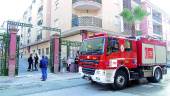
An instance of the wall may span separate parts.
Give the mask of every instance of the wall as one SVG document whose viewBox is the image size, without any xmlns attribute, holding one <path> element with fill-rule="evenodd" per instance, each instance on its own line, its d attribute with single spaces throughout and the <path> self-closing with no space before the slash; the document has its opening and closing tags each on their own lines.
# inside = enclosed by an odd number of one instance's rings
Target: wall
<svg viewBox="0 0 170 96">
<path fill-rule="evenodd" d="M 61 29 L 62 32 L 68 30 L 72 29 L 71 28 L 72 11 L 72 0 L 52 0 L 52 8 L 51 13 L 52 11 L 51 18 L 51 24 L 53 27 L 57 27 Z M 58 7 L 56 8 L 56 1 L 58 1 L 58 5 L 57 5 Z M 55 33 L 56 32 L 52 32 L 52 33 L 51 35 Z"/>
<path fill-rule="evenodd" d="M 82 36 L 79 34 L 76 35 L 67 37 L 61 39 L 66 40 L 73 41 L 77 41 L 81 42 L 82 40 Z"/>
<path fill-rule="evenodd" d="M 119 32 L 123 29 L 121 29 L 122 25 L 121 27 L 120 24 L 121 22 L 122 24 L 120 14 L 121 13 L 123 9 L 123 5 L 122 7 L 123 3 L 122 0 L 102 0 L 102 13 L 103 25 L 103 29 L 115 32 Z"/>
</svg>

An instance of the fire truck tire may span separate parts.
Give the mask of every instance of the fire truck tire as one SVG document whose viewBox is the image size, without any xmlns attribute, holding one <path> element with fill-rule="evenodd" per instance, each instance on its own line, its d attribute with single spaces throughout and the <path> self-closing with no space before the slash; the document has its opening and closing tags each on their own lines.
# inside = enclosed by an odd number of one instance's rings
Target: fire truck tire
<svg viewBox="0 0 170 96">
<path fill-rule="evenodd" d="M 120 70 L 117 72 L 116 71 L 115 79 L 114 80 L 114 84 L 113 82 L 112 86 L 114 90 L 119 90 L 123 89 L 127 86 L 128 82 L 128 76 L 124 71 Z"/>
<path fill-rule="evenodd" d="M 154 71 L 154 76 L 153 77 L 149 77 L 146 79 L 150 82 L 155 83 L 161 82 L 160 81 L 162 77 L 162 72 L 160 68 L 156 68 L 155 73 Z"/>
<path fill-rule="evenodd" d="M 96 84 L 96 82 L 92 80 L 91 79 L 91 84 Z"/>
</svg>

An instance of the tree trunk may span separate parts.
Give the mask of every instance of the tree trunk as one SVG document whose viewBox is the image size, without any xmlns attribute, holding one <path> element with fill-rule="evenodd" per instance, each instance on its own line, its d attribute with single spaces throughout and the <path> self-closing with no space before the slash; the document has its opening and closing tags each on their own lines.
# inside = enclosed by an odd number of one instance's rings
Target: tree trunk
<svg viewBox="0 0 170 96">
<path fill-rule="evenodd" d="M 131 26 L 132 34 L 130 35 L 135 36 L 136 36 L 136 32 L 135 23 L 132 23 L 132 28 Z"/>
</svg>

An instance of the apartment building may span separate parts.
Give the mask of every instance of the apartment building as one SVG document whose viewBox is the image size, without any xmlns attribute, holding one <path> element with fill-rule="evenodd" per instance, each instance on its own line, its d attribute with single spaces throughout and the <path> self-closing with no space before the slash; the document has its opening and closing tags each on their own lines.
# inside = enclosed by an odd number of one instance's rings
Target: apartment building
<svg viewBox="0 0 170 96">
<path fill-rule="evenodd" d="M 131 35 L 131 25 L 124 22 L 120 14 L 124 8 L 132 9 L 136 6 L 141 5 L 150 15 L 143 20 L 141 24 L 137 24 L 136 31 L 141 31 L 143 35 L 149 35 L 157 37 L 161 39 L 167 35 L 163 36 L 163 34 L 167 34 L 169 26 L 162 26 L 168 24 L 168 19 L 169 19 L 168 15 L 164 14 L 163 11 L 158 8 L 149 2 L 145 1 L 141 2 L 141 0 L 33 0 L 33 1 L 29 8 L 25 12 L 23 16 L 23 20 L 24 22 L 39 26 L 46 26 L 61 29 L 61 43 L 60 41 L 61 49 L 61 59 L 65 58 L 66 59 L 70 58 L 74 59 L 78 50 L 79 50 L 82 40 L 96 33 L 105 32 L 111 34 L 120 34 Z M 39 55 L 45 55 L 49 56 L 50 52 L 49 53 L 50 47 L 50 37 L 57 32 L 53 31 L 42 30 L 37 27 L 33 28 L 22 28 L 21 37 L 22 53 L 24 54 L 35 53 L 39 53 Z"/>
<path fill-rule="evenodd" d="M 66 59 L 70 58 L 74 59 L 78 50 L 79 50 L 82 40 L 94 34 L 95 33 L 106 32 L 110 34 L 115 34 L 130 33 L 131 31 L 130 27 L 126 24 L 125 23 L 120 15 L 121 11 L 122 13 L 123 8 L 131 8 L 140 4 L 140 0 L 33 0 L 32 3 L 26 11 L 24 12 L 23 17 L 23 22 L 28 23 L 30 23 L 36 26 L 47 26 L 61 29 L 61 37 L 62 35 L 61 42 L 61 59 L 66 58 Z M 34 27 L 32 28 L 22 28 L 21 31 L 21 51 L 20 49 L 21 54 L 22 54 L 27 57 L 31 53 L 37 53 L 40 55 L 45 55 L 49 56 L 50 44 L 50 36 L 51 36 L 57 32 L 53 31 L 50 31 L 42 30 L 38 27 Z"/>
<path fill-rule="evenodd" d="M 149 0 L 146 0 L 142 2 L 142 6 L 149 14 L 149 16 L 145 17 L 145 18 L 141 24 L 140 28 L 143 33 L 142 35 L 148 35 L 158 38 L 162 40 L 164 40 L 168 37 L 165 36 L 167 36 L 166 34 L 170 31 L 168 31 L 170 27 L 168 26 L 170 25 L 169 20 L 170 20 L 169 15 L 168 15 L 162 10 L 148 1 Z"/>
<path fill-rule="evenodd" d="M 51 26 L 56 26 L 60 29 L 62 30 L 62 40 L 68 42 L 70 41 L 75 42 L 81 42 L 81 41 L 94 33 L 106 32 L 110 34 L 117 34 L 130 33 L 131 31 L 130 27 L 125 23 L 120 15 L 121 11 L 122 13 L 123 8 L 131 8 L 140 4 L 140 0 L 52 0 L 52 9 L 51 14 L 52 12 L 51 22 Z M 76 51 L 80 49 L 76 48 L 80 46 L 71 46 L 67 43 L 69 45 L 62 45 L 61 52 L 66 54 L 62 54 L 62 58 L 66 57 L 66 58 L 73 54 L 73 58 Z"/>
<path fill-rule="evenodd" d="M 38 53 L 40 55 L 45 55 L 49 56 L 50 47 L 49 49 L 50 43 L 49 44 L 50 35 L 50 31 L 44 30 L 39 26 L 45 26 L 49 27 L 51 23 L 49 22 L 51 22 L 50 18 L 51 18 L 51 0 L 33 0 L 31 4 L 28 8 L 24 13 L 22 22 L 30 24 L 33 24 L 33 28 L 25 27 L 21 28 L 21 33 L 20 38 L 21 36 L 20 45 L 20 53 L 25 56 L 28 57 L 29 54 L 34 53 Z"/>
</svg>

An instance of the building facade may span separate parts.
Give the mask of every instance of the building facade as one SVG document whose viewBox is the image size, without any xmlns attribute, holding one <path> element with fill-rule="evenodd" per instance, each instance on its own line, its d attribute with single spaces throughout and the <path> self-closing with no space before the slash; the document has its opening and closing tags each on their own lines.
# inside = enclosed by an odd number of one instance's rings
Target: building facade
<svg viewBox="0 0 170 96">
<path fill-rule="evenodd" d="M 33 28 L 25 27 L 21 28 L 21 33 L 20 38 L 21 36 L 20 45 L 20 49 L 21 47 L 20 53 L 25 56 L 28 57 L 29 54 L 34 53 L 38 53 L 40 55 L 45 55 L 49 56 L 50 50 L 49 46 L 50 46 L 49 40 L 50 38 L 50 31 L 44 30 L 40 27 L 42 26 L 46 26 L 49 27 L 51 23 L 50 24 L 51 20 L 51 3 L 50 1 L 52 0 L 33 0 L 31 4 L 28 9 L 24 12 L 23 17 L 23 18 L 22 22 L 30 24 L 33 24 Z"/>
<path fill-rule="evenodd" d="M 124 8 L 132 9 L 136 6 L 141 5 L 150 15 L 143 20 L 141 24 L 137 24 L 137 31 L 141 31 L 143 36 L 148 35 L 155 36 L 162 39 L 164 37 L 163 34 L 167 33 L 169 27 L 162 26 L 168 21 L 163 19 L 164 16 L 162 11 L 147 1 L 141 2 L 141 0 L 33 0 L 30 6 L 25 12 L 23 16 L 23 22 L 30 23 L 37 26 L 44 26 L 61 29 L 61 43 L 60 41 L 61 49 L 61 59 L 66 59 L 70 58 L 74 60 L 76 54 L 80 47 L 82 40 L 87 38 L 95 33 L 99 33 L 120 34 L 131 35 L 131 25 L 124 22 L 120 14 Z M 22 54 L 27 56 L 31 53 L 37 53 L 40 55 L 45 55 L 49 56 L 50 52 L 50 37 L 58 32 L 54 31 L 50 31 L 44 30 L 38 27 L 32 28 L 22 28 L 21 31 L 21 50 L 20 50 Z M 166 16 L 168 20 L 169 17 Z"/>
<path fill-rule="evenodd" d="M 166 35 L 169 29 L 169 24 L 170 26 L 169 19 L 170 21 L 169 15 L 168 15 L 162 10 L 148 1 L 149 0 L 146 0 L 142 2 L 142 6 L 149 14 L 142 22 L 140 28 L 142 32 L 142 35 L 145 35 L 143 36 L 147 35 L 155 37 L 160 39 L 163 40 L 166 38 L 165 35 L 165 33 Z"/>
</svg>

